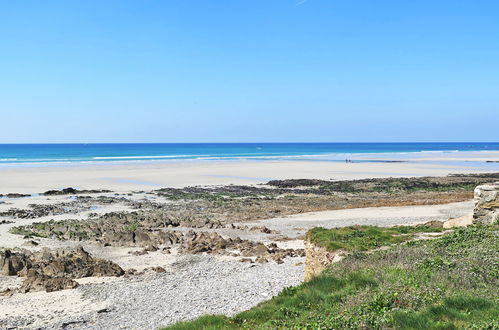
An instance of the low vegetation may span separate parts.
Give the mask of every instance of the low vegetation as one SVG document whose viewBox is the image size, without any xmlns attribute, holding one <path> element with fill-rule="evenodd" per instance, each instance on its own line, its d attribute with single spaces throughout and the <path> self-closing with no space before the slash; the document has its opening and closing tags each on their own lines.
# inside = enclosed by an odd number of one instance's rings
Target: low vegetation
<svg viewBox="0 0 499 330">
<path fill-rule="evenodd" d="M 314 228 L 307 233 L 307 239 L 319 246 L 322 246 L 331 251 L 342 249 L 351 252 L 371 250 L 380 247 L 403 242 L 413 240 L 417 233 L 440 232 L 445 229 L 441 228 L 428 226 L 402 226 L 385 228 L 372 226 L 353 226 L 331 229 L 327 229 L 320 227 Z"/>
<path fill-rule="evenodd" d="M 285 289 L 276 297 L 249 310 L 232 317 L 218 316 L 205 316 L 193 321 L 178 323 L 168 328 L 172 330 L 189 329 L 412 329 L 499 329 L 499 311 L 497 300 L 499 293 L 498 277 L 499 243 L 498 237 L 499 226 L 490 226 L 474 226 L 459 229 L 438 239 L 413 241 L 393 245 L 388 249 L 368 253 L 361 251 L 373 246 L 361 244 L 356 235 L 364 235 L 371 242 L 390 242 L 393 235 L 407 230 L 406 234 L 411 234 L 415 231 L 404 228 L 394 229 L 395 232 L 369 227 L 362 230 L 348 229 L 328 236 L 320 230 L 316 230 L 315 237 L 323 243 L 329 239 L 339 239 L 338 243 L 331 244 L 333 249 L 337 245 L 350 247 L 355 251 L 338 263 L 332 265 L 319 276 L 312 280 L 299 286 Z M 347 236 L 357 243 L 346 243 Z"/>
</svg>

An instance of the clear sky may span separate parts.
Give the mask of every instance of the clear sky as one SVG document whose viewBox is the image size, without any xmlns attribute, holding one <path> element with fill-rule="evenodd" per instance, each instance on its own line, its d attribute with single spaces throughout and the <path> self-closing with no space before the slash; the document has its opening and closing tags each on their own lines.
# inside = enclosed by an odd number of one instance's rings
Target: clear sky
<svg viewBox="0 0 499 330">
<path fill-rule="evenodd" d="M 499 1 L 420 0 L 416 1 L 394 0 L 140 0 L 22 1 L 0 0 L 0 143 L 43 142 L 203 142 L 322 141 L 326 142 L 363 141 L 499 141 Z"/>
</svg>

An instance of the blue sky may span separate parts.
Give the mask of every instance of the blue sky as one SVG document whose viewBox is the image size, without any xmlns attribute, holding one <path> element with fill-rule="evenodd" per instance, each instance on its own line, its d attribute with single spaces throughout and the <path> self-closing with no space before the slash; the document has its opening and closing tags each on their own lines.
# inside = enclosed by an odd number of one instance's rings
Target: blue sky
<svg viewBox="0 0 499 330">
<path fill-rule="evenodd" d="M 353 141 L 499 141 L 499 1 L 301 0 L 273 0 L 83 1 L 0 1 L 0 143 L 45 142 L 172 142 Z"/>
</svg>

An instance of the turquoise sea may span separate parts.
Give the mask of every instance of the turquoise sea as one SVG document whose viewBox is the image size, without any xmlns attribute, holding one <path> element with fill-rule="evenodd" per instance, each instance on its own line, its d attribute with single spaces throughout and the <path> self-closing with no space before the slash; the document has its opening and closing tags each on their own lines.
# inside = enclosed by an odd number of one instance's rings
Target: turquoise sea
<svg viewBox="0 0 499 330">
<path fill-rule="evenodd" d="M 424 153 L 440 153 L 444 154 L 474 151 L 499 151 L 499 143 L 495 142 L 487 143 L 464 143 L 459 143 L 190 143 L 104 144 L 0 144 L 0 166 L 16 166 L 47 165 L 106 162 L 174 161 L 183 160 L 201 161 L 224 160 L 305 160 L 344 161 L 350 157 L 362 155 L 363 161 L 369 161 L 369 155 L 372 159 L 390 155 L 390 159 L 405 158 Z"/>
</svg>

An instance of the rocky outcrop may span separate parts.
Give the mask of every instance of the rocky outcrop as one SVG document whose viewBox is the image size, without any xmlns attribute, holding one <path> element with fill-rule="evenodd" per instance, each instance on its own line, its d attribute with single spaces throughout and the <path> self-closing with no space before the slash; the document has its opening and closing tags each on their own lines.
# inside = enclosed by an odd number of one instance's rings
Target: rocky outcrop
<svg viewBox="0 0 499 330">
<path fill-rule="evenodd" d="M 36 236 L 66 240 L 92 240 L 106 245 L 119 246 L 145 246 L 152 243 L 157 244 L 161 244 L 172 240 L 175 241 L 175 237 L 164 233 L 164 229 L 182 226 L 197 228 L 221 228 L 225 227 L 221 223 L 213 222 L 206 220 L 195 223 L 180 219 L 171 219 L 161 210 L 142 210 L 135 212 L 113 212 L 105 214 L 96 219 L 90 219 L 87 221 L 81 221 L 78 219 L 71 219 L 59 221 L 51 221 L 36 223 L 26 226 L 15 227 L 11 229 L 11 233 L 29 236 Z"/>
<path fill-rule="evenodd" d="M 31 268 L 32 263 L 30 259 L 26 254 L 22 253 L 15 253 L 10 250 L 5 250 L 0 253 L 0 275 L 10 276 L 14 276 L 26 269 Z"/>
<path fill-rule="evenodd" d="M 109 193 L 113 191 L 107 190 L 78 190 L 74 188 L 70 187 L 60 190 L 50 190 L 43 193 L 42 194 L 42 195 L 49 196 L 59 195 L 78 194 L 83 194 L 102 193 Z"/>
<path fill-rule="evenodd" d="M 346 252 L 342 250 L 333 251 L 329 251 L 325 248 L 317 245 L 310 241 L 311 240 L 306 239 L 304 243 L 305 243 L 305 252 L 306 256 L 304 281 L 310 281 L 314 277 L 320 274 L 326 267 L 332 263 L 340 261 L 346 254 Z"/>
<path fill-rule="evenodd" d="M 124 274 L 123 268 L 110 261 L 93 257 L 81 247 L 69 250 L 61 249 L 52 250 L 48 249 L 44 249 L 39 252 L 31 252 L 27 250 L 14 251 L 6 250 L 0 252 L 0 275 L 17 276 L 24 277 L 24 281 L 19 291 L 24 292 L 39 291 L 44 290 L 48 292 L 76 287 L 78 284 L 74 279 L 93 276 L 120 276 Z"/>
<path fill-rule="evenodd" d="M 22 286 L 17 290 L 23 293 L 39 291 L 43 291 L 50 292 L 62 290 L 67 289 L 72 289 L 78 287 L 78 283 L 71 278 L 61 277 L 53 277 L 45 275 L 33 269 L 29 269 L 27 273 L 24 280 Z"/>
<path fill-rule="evenodd" d="M 499 221 L 499 182 L 495 183 L 477 186 L 474 191 L 475 201 L 475 206 L 473 218 L 473 223 L 488 224 L 493 224 Z"/>
<path fill-rule="evenodd" d="M 52 215 L 56 215 L 68 213 L 76 213 L 86 211 L 91 209 L 91 206 L 76 202 L 68 202 L 70 203 L 46 204 L 30 204 L 28 209 L 22 209 L 12 208 L 6 211 L 0 213 L 0 217 L 8 217 L 22 219 L 34 219 L 38 218 Z"/>
<path fill-rule="evenodd" d="M 486 174 L 451 175 L 444 177 L 428 177 L 406 178 L 382 178 L 334 181 L 311 179 L 300 179 L 278 180 L 269 181 L 266 185 L 283 189 L 297 189 L 302 191 L 312 187 L 315 189 L 315 193 L 320 192 L 365 192 L 374 191 L 378 192 L 385 191 L 405 191 L 407 192 L 417 190 L 427 191 L 438 190 L 447 190 L 467 188 L 471 188 L 477 185 L 496 180 L 499 176 L 499 173 L 484 173 Z"/>
<path fill-rule="evenodd" d="M 32 195 L 28 194 L 13 193 L 9 193 L 5 195 L 1 194 L 0 193 L 0 197 L 15 198 L 29 197 Z"/>
<path fill-rule="evenodd" d="M 241 256 L 246 257 L 240 261 L 247 262 L 254 262 L 249 257 L 256 257 L 255 262 L 264 263 L 271 261 L 278 263 L 282 263 L 284 258 L 288 257 L 301 257 L 305 255 L 304 249 L 284 249 L 280 248 L 274 243 L 266 245 L 260 242 L 256 242 L 237 238 L 232 239 L 228 238 L 226 239 L 216 233 L 198 232 L 190 231 L 183 236 L 181 245 L 178 252 L 194 254 L 202 253 L 228 255 L 235 256 Z"/>
<path fill-rule="evenodd" d="M 304 256 L 304 251 L 299 249 L 281 249 L 275 246 L 240 239 L 240 238 L 226 239 L 215 233 L 202 232 L 193 230 L 187 231 L 172 230 L 166 228 L 178 226 L 182 224 L 162 216 L 161 212 L 153 211 L 151 212 L 111 213 L 103 215 L 97 220 L 82 221 L 78 220 L 52 221 L 41 223 L 35 223 L 28 227 L 21 226 L 10 229 L 12 233 L 22 234 L 27 237 L 34 236 L 48 237 L 60 239 L 85 240 L 93 240 L 105 246 L 164 247 L 179 245 L 181 253 L 187 253 L 194 254 L 198 253 L 221 254 L 236 256 L 247 256 L 258 257 L 259 262 L 275 261 L 280 263 L 286 256 Z M 237 228 L 269 234 L 277 233 L 263 226 L 250 227 L 245 226 Z M 210 223 L 210 227 L 204 224 L 204 228 L 226 227 L 222 224 Z M 141 251 L 140 254 L 148 251 Z M 231 228 L 236 228 L 233 224 Z"/>
</svg>

